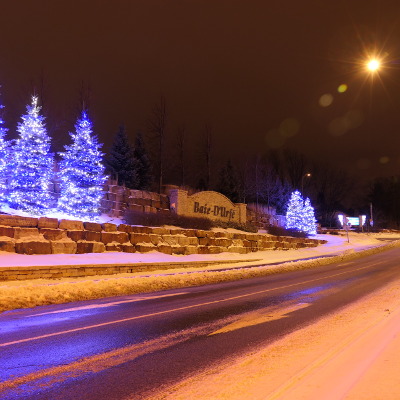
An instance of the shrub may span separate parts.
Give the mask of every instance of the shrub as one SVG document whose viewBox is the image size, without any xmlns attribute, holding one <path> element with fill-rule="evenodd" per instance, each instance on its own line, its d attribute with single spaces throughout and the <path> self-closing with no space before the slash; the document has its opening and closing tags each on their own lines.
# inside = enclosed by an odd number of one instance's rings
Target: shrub
<svg viewBox="0 0 400 400">
<path fill-rule="evenodd" d="M 179 216 L 174 213 L 168 213 L 164 214 L 156 213 L 146 213 L 131 211 L 127 210 L 124 215 L 124 222 L 130 225 L 158 226 L 169 225 L 178 226 L 182 228 L 189 229 L 193 229 L 208 230 L 212 228 L 212 221 L 205 218 L 187 217 Z"/>
<path fill-rule="evenodd" d="M 126 210 L 124 216 L 124 222 L 130 225 L 157 226 L 169 225 L 176 226 L 186 229 L 190 229 L 209 230 L 214 227 L 218 227 L 226 229 L 231 228 L 253 233 L 257 233 L 258 231 L 257 227 L 249 223 L 244 224 L 231 221 L 227 222 L 221 221 L 214 221 L 204 218 L 181 216 L 171 212 L 171 213 L 162 214 L 158 213 L 145 213 Z"/>
<path fill-rule="evenodd" d="M 271 227 L 267 227 L 267 232 L 272 235 L 277 236 L 287 236 L 304 238 L 308 237 L 307 233 L 303 232 L 304 231 L 299 231 L 295 229 L 286 229 L 282 227 L 276 226 L 269 226 Z"/>
<path fill-rule="evenodd" d="M 245 231 L 245 232 L 256 233 L 258 232 L 258 228 L 256 226 L 249 223 L 240 223 L 232 221 L 227 222 L 221 221 L 213 221 L 213 225 L 214 227 L 218 227 L 226 229 L 230 228 Z"/>
</svg>

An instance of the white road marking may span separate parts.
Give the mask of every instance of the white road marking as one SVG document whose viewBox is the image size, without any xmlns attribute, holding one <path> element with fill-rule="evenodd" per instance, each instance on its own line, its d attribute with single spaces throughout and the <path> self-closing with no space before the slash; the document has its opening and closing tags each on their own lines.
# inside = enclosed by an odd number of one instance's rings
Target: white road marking
<svg viewBox="0 0 400 400">
<path fill-rule="evenodd" d="M 278 287 L 245 294 L 224 299 L 207 302 L 184 307 L 180 307 L 169 310 L 146 314 L 138 316 L 91 325 L 57 332 L 9 342 L 4 343 L 0 343 L 0 347 L 5 347 L 18 344 L 65 334 L 73 333 L 116 324 L 157 316 L 190 309 L 197 308 L 213 304 L 224 303 L 233 300 L 249 297 L 256 295 L 306 284 L 316 282 L 330 278 L 347 274 L 351 272 L 359 271 L 367 269 L 383 263 L 384 262 L 380 262 L 357 268 L 350 271 L 341 272 L 334 274 L 293 284 L 285 285 Z"/>
<path fill-rule="evenodd" d="M 126 300 L 116 301 L 98 304 L 94 304 L 85 306 L 77 307 L 73 307 L 66 309 L 59 310 L 29 315 L 28 317 L 33 317 L 45 315 L 50 314 L 56 314 L 61 313 L 78 311 L 91 309 L 112 307 L 116 305 L 141 301 L 152 299 L 164 298 L 174 296 L 176 296 L 188 293 L 189 292 L 179 292 L 181 293 L 168 294 L 164 295 L 152 296 L 133 296 Z"/>
</svg>

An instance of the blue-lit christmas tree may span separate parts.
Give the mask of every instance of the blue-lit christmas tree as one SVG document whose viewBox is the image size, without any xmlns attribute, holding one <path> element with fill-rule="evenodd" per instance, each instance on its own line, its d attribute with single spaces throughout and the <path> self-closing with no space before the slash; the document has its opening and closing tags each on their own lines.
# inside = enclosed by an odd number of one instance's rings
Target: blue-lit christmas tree
<svg viewBox="0 0 400 400">
<path fill-rule="evenodd" d="M 299 191 L 295 191 L 291 194 L 287 208 L 286 216 L 286 220 L 285 229 L 294 229 L 302 231 L 303 225 L 303 199 Z"/>
<path fill-rule="evenodd" d="M 40 115 L 40 108 L 38 105 L 38 97 L 32 96 L 31 104 L 26 107 L 27 113 L 23 115 L 17 129 L 19 135 L 11 149 L 10 172 L 11 172 L 9 186 L 10 191 L 9 196 L 9 205 L 14 208 L 20 210 L 36 215 L 44 215 L 48 209 L 52 207 L 52 202 L 53 198 L 50 189 L 52 183 L 54 158 L 52 153 L 50 153 L 50 139 L 45 128 L 44 117 Z"/>
<path fill-rule="evenodd" d="M 70 133 L 72 140 L 72 144 L 65 146 L 65 151 L 60 153 L 61 159 L 59 164 L 60 170 L 60 196 L 58 202 L 58 210 L 68 215 L 76 217 L 85 220 L 93 220 L 100 215 L 100 202 L 103 196 L 103 186 L 107 177 L 104 174 L 104 167 L 102 162 L 103 154 L 100 150 L 102 144 L 99 143 L 97 137 L 93 135 L 92 124 L 86 112 L 82 112 L 81 116 L 77 121 L 75 127 L 76 133 Z"/>
<path fill-rule="evenodd" d="M 9 173 L 9 161 L 10 163 L 9 157 L 10 143 L 6 139 L 7 128 L 4 127 L 3 112 L 4 114 L 4 105 L 0 103 L 0 202 L 6 202 L 7 197 L 6 194 L 7 187 L 6 183 Z"/>
<path fill-rule="evenodd" d="M 303 215 L 302 230 L 308 234 L 311 235 L 316 235 L 317 232 L 316 227 L 316 221 L 315 216 L 314 209 L 312 206 L 309 198 L 306 198 L 303 209 L 302 213 Z"/>
</svg>

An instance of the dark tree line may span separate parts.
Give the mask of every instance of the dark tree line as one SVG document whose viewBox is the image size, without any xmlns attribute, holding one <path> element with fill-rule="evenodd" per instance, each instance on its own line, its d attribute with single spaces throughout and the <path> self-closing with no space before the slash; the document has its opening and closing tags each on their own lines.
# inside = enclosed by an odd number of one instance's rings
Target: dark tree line
<svg viewBox="0 0 400 400">
<path fill-rule="evenodd" d="M 117 180 L 119 185 L 122 185 L 132 189 L 145 190 L 149 190 L 152 184 L 151 165 L 144 143 L 142 134 L 139 131 L 136 135 L 134 145 L 131 145 L 125 127 L 121 126 L 116 134 L 110 150 L 105 159 L 106 171 Z"/>
<path fill-rule="evenodd" d="M 182 124 L 173 130 L 168 124 L 168 109 L 166 99 L 162 97 L 150 116 L 146 136 L 137 133 L 133 146 L 129 141 L 129 136 L 123 126 L 118 130 L 106 160 L 107 171 L 118 180 L 119 184 L 135 189 L 142 189 L 162 192 L 165 184 L 177 185 L 193 191 L 206 190 L 215 190 L 225 195 L 234 202 L 253 203 L 275 208 L 278 214 L 285 214 L 289 197 L 293 190 L 299 190 L 304 197 L 309 197 L 314 205 L 317 219 L 323 226 L 332 227 L 337 225 L 336 215 L 338 211 L 354 215 L 367 214 L 369 219 L 369 205 L 372 200 L 378 213 L 382 214 L 382 220 L 400 226 L 400 217 L 396 201 L 400 198 L 400 184 L 393 180 L 376 182 L 370 192 L 358 186 L 355 180 L 344 171 L 311 159 L 293 149 L 288 149 L 269 151 L 257 156 L 241 157 L 237 159 L 229 158 L 229 154 L 217 154 L 214 145 L 214 132 L 210 124 L 205 124 L 203 130 L 195 135 Z"/>
</svg>

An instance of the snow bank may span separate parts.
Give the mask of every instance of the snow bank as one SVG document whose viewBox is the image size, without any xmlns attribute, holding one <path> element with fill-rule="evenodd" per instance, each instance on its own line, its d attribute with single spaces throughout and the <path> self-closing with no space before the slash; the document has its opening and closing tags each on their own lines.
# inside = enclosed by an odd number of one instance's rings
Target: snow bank
<svg viewBox="0 0 400 400">
<path fill-rule="evenodd" d="M 0 311 L 31 307 L 48 304 L 58 304 L 67 302 L 100 298 L 120 295 L 133 294 L 236 280 L 296 270 L 358 257 L 382 251 L 387 247 L 398 245 L 397 241 L 388 244 L 378 240 L 373 235 L 352 234 L 349 244 L 346 238 L 341 236 L 319 235 L 318 238 L 328 240 L 327 244 L 312 248 L 283 251 L 266 251 L 243 255 L 226 253 L 211 255 L 172 256 L 159 253 L 143 254 L 107 253 L 76 255 L 23 255 L 6 253 L 0 254 L 0 266 L 67 265 L 65 264 L 112 263 L 135 262 L 150 263 L 154 262 L 219 260 L 240 259 L 244 260 L 254 258 L 251 262 L 228 264 L 199 269 L 193 268 L 176 269 L 165 271 L 154 271 L 146 273 L 95 276 L 80 278 L 67 278 L 52 280 L 13 281 L 0 283 Z M 307 261 L 292 261 L 311 257 L 315 258 Z M 398 239 L 399 235 L 390 235 L 388 239 Z M 284 263 L 277 265 L 271 265 L 275 263 Z"/>
</svg>

